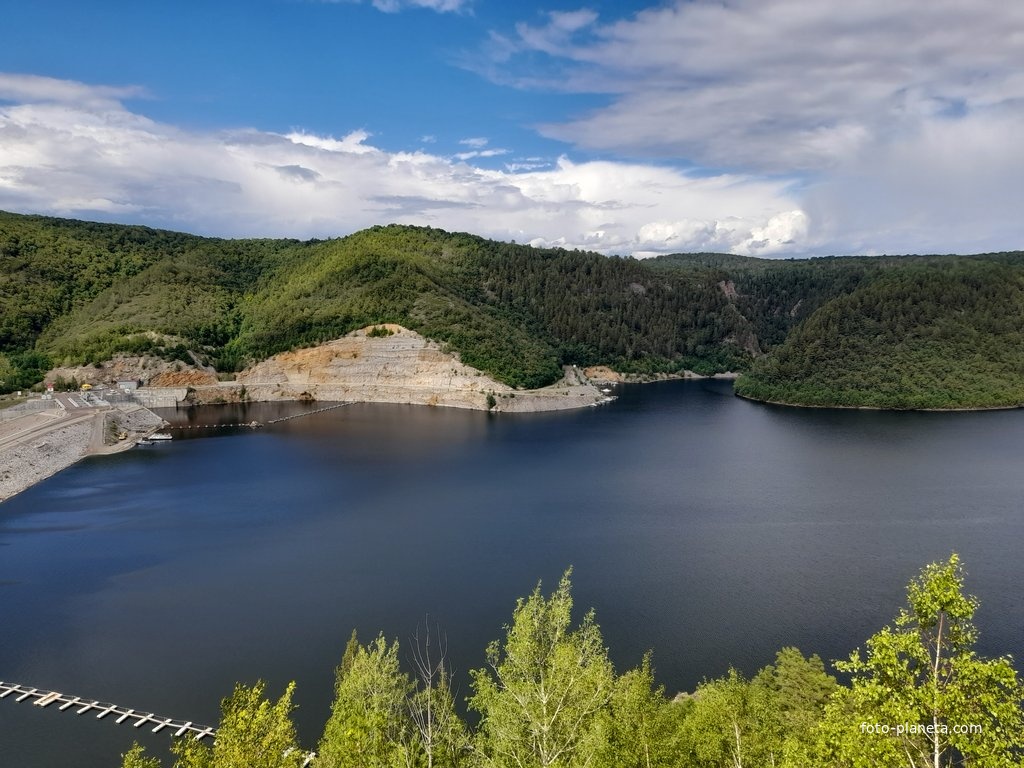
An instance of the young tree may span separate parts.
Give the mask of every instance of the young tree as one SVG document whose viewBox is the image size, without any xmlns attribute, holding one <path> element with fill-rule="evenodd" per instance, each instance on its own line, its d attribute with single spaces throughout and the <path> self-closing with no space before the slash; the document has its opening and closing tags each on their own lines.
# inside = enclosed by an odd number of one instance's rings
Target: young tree
<svg viewBox="0 0 1024 768">
<path fill-rule="evenodd" d="M 686 765 L 696 768 L 741 768 L 760 764 L 755 761 L 751 735 L 749 729 L 750 714 L 749 710 L 750 684 L 737 670 L 731 668 L 725 677 L 702 683 L 691 698 L 681 729 L 681 745 Z"/>
<path fill-rule="evenodd" d="M 179 757 L 174 768 L 299 768 L 305 756 L 298 746 L 295 729 L 290 716 L 294 707 L 292 703 L 295 684 L 290 682 L 284 693 L 276 703 L 264 698 L 265 684 L 259 680 L 253 687 L 237 685 L 232 695 L 223 700 L 221 720 L 214 744 L 210 746 L 187 737 L 177 740 L 171 750 Z"/>
<path fill-rule="evenodd" d="M 484 767 L 548 768 L 590 765 L 607 740 L 607 707 L 613 691 L 614 673 L 592 610 L 586 615 L 578 628 L 571 630 L 571 568 L 562 578 L 556 591 L 546 600 L 539 585 L 529 597 L 518 601 L 503 645 L 493 641 L 487 648 L 487 668 L 472 671 L 474 692 L 469 706 L 482 715 L 475 746 Z"/>
<path fill-rule="evenodd" d="M 160 768 L 160 762 L 158 758 L 146 756 L 144 748 L 137 743 L 133 743 L 133 745 L 129 751 L 122 755 L 122 768 Z"/>
<path fill-rule="evenodd" d="M 1024 691 L 1009 658 L 979 659 L 973 648 L 979 634 L 972 621 L 978 600 L 963 593 L 963 570 L 955 553 L 947 562 L 928 565 L 908 587 L 908 606 L 896 617 L 895 628 L 886 627 L 867 641 L 866 655 L 855 650 L 848 662 L 837 663 L 837 668 L 852 675 L 852 688 L 832 698 L 822 730 L 821 763 L 831 766 L 913 767 L 976 766 L 996 768 L 1019 765 L 1024 753 L 1024 719 L 1021 707 Z"/>
<path fill-rule="evenodd" d="M 432 634 L 428 623 L 422 635 L 417 631 L 413 646 L 413 658 L 418 685 L 417 690 L 408 700 L 409 712 L 423 748 L 425 768 L 457 768 L 464 763 L 469 747 L 468 731 L 456 712 L 451 687 L 451 673 L 447 666 L 447 642 L 439 630 Z"/>
<path fill-rule="evenodd" d="M 824 714 L 824 709 L 837 687 L 835 678 L 827 674 L 820 658 L 815 654 L 806 659 L 797 648 L 787 647 L 777 653 L 775 663 L 760 670 L 750 683 L 750 708 L 753 719 L 751 731 L 766 761 L 779 768 L 801 768 L 810 764 L 818 726 Z"/>
<path fill-rule="evenodd" d="M 398 643 L 389 645 L 382 635 L 367 647 L 356 644 L 354 654 L 347 651 L 337 675 L 335 701 L 318 748 L 316 764 L 317 768 L 403 768 L 420 764 L 422 751 L 407 710 L 407 699 L 414 687 L 407 676 L 399 670 Z"/>
<path fill-rule="evenodd" d="M 809 755 L 824 708 L 836 686 L 835 679 L 825 673 L 823 663 L 816 655 L 806 659 L 796 648 L 785 648 L 777 654 L 775 664 L 764 668 L 750 681 L 733 669 L 723 678 L 703 683 L 689 701 L 681 730 L 681 749 L 688 758 L 688 765 L 710 768 L 726 765 L 735 768 L 746 766 L 775 766 L 779 768 L 800 768 L 812 764 Z"/>
<path fill-rule="evenodd" d="M 608 739 L 599 755 L 597 765 L 609 768 L 657 768 L 675 765 L 675 729 L 673 719 L 678 708 L 665 698 L 664 689 L 655 685 L 650 655 L 646 654 L 640 668 L 628 671 L 616 679 L 609 705 Z"/>
</svg>

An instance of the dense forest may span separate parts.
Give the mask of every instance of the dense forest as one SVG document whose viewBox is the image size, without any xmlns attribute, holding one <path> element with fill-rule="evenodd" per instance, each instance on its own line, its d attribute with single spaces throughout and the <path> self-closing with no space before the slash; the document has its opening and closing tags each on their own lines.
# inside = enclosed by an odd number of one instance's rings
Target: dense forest
<svg viewBox="0 0 1024 768">
<path fill-rule="evenodd" d="M 299 745 L 292 719 L 294 682 L 275 701 L 267 697 L 264 684 L 240 685 L 224 700 L 216 742 L 211 747 L 188 737 L 174 742 L 175 768 L 297 768 L 311 757 L 314 768 L 735 768 L 746 766 L 857 768 L 976 766 L 983 768 L 1019 766 L 1024 758 L 1024 689 L 1009 657 L 989 659 L 976 655 L 975 598 L 963 593 L 963 569 L 955 553 L 948 561 L 927 566 L 908 586 L 907 604 L 893 621 L 833 668 L 845 679 L 841 684 L 817 656 L 806 657 L 793 647 L 780 650 L 774 663 L 748 678 L 736 670 L 700 685 L 695 692 L 670 698 L 655 682 L 650 655 L 636 668 L 619 674 L 613 667 L 592 610 L 574 625 L 569 572 L 549 597 L 538 588 L 517 603 L 503 639 L 487 646 L 484 666 L 472 671 L 467 719 L 459 714 L 440 635 L 427 630 L 413 639 L 411 675 L 401 667 L 398 642 L 380 636 L 364 646 L 353 633 L 336 672 L 335 699 L 314 756 Z M 123 757 L 122 768 L 159 768 L 160 761 L 136 746 Z"/>
<path fill-rule="evenodd" d="M 281 351 L 323 342 L 375 323 L 397 322 L 446 345 L 467 363 L 514 387 L 531 388 L 555 382 L 564 364 L 607 365 L 627 375 L 738 372 L 737 393 L 750 398 L 790 404 L 898 408 L 1012 407 L 1024 402 L 1024 253 L 970 256 L 835 257 L 806 260 L 767 260 L 724 254 L 681 254 L 642 261 L 560 249 L 540 249 L 423 227 L 381 226 L 333 240 L 219 240 L 150 229 L 0 213 L 0 391 L 31 388 L 53 366 L 101 363 L 116 354 L 152 353 L 189 362 L 194 358 L 228 373 Z"/>
</svg>

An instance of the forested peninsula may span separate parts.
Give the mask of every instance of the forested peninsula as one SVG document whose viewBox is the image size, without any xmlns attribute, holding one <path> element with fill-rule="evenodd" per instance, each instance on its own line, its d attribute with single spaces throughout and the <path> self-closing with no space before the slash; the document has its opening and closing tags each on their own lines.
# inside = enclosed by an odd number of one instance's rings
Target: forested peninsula
<svg viewBox="0 0 1024 768">
<path fill-rule="evenodd" d="M 230 376 L 277 353 L 321 344 L 377 324 L 400 325 L 440 344 L 467 365 L 516 390 L 543 387 L 562 378 L 564 366 L 606 366 L 630 380 L 685 374 L 740 373 L 735 392 L 756 400 L 807 406 L 931 409 L 1018 407 L 1024 402 L 1024 253 L 948 256 L 839 257 L 797 260 L 766 260 L 723 254 L 684 254 L 645 260 L 506 243 L 425 227 L 384 225 L 332 240 L 225 240 L 129 226 L 0 213 L 0 392 L 30 389 L 56 367 L 102 366 L 117 355 L 150 355 Z"/>
</svg>

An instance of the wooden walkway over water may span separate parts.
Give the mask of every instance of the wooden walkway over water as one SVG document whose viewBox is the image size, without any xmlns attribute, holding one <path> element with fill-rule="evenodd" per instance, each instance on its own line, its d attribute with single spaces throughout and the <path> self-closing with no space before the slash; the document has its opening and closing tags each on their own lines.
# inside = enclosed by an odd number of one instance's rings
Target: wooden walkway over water
<svg viewBox="0 0 1024 768">
<path fill-rule="evenodd" d="M 60 711 L 72 711 L 78 716 L 97 711 L 96 718 L 100 720 L 110 715 L 117 724 L 126 723 L 136 728 L 152 725 L 151 732 L 156 733 L 166 730 L 175 737 L 192 736 L 196 740 L 216 737 L 216 728 L 173 718 L 168 718 L 100 701 L 12 683 L 0 681 L 0 699 L 11 697 L 17 702 L 29 702 L 43 709 L 55 704 Z M 302 764 L 303 768 L 309 766 L 315 758 L 315 753 L 311 752 L 306 754 Z"/>
<path fill-rule="evenodd" d="M 76 715 L 82 715 L 88 712 L 97 712 L 96 719 L 112 716 L 116 724 L 127 723 L 137 728 L 153 723 L 152 732 L 156 733 L 166 729 L 176 737 L 191 735 L 197 740 L 215 736 L 216 728 L 187 721 L 164 717 L 96 700 L 0 681 L 0 700 L 13 696 L 15 701 L 22 702 L 29 701 L 36 706 L 44 708 L 55 704 L 60 711 L 73 710 Z"/>
</svg>

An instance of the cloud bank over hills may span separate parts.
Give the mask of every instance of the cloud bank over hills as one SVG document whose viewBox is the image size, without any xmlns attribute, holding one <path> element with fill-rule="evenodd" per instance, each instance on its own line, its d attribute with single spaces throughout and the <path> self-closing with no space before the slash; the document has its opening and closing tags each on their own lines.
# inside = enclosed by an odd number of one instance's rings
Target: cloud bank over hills
<svg viewBox="0 0 1024 768">
<path fill-rule="evenodd" d="M 379 222 L 426 224 L 508 240 L 640 255 L 705 249 L 766 256 L 841 253 L 972 252 L 1021 248 L 1024 243 L 1017 189 L 1024 167 L 1024 72 L 1021 68 L 1024 5 L 991 0 L 870 0 L 838 6 L 809 0 L 762 0 L 593 3 L 591 7 L 497 6 L 480 0 L 347 0 L 314 4 L 341 22 L 372 23 L 359 9 L 386 23 L 379 59 L 360 59 L 360 81 L 340 53 L 337 73 L 318 71 L 326 92 L 341 100 L 381 78 L 375 95 L 317 125 L 304 124 L 282 109 L 256 127 L 246 119 L 207 122 L 163 104 L 166 91 L 144 76 L 124 84 L 103 79 L 0 73 L 0 208 L 145 223 L 219 235 L 335 236 Z M 454 103 L 452 93 L 410 114 L 417 141 L 396 141 L 395 118 L 386 108 L 429 90 L 441 78 L 477 78 L 476 102 Z M 395 59 L 405 40 L 421 40 L 427 21 L 437 38 L 437 60 Z M 284 51 L 280 61 L 297 83 L 310 80 L 298 51 Z M 240 63 L 224 56 L 222 75 L 259 94 Z M 252 25 L 287 24 L 288 15 L 263 19 L 256 14 Z M 192 72 L 176 85 L 184 94 L 198 85 Z M 523 97 L 506 109 L 510 93 Z"/>
<path fill-rule="evenodd" d="M 769 253 L 793 247 L 805 233 L 806 223 L 782 183 L 736 174 L 702 177 L 651 164 L 599 161 L 576 163 L 564 157 L 543 170 L 487 169 L 467 162 L 487 153 L 483 137 L 464 140 L 473 151 L 447 156 L 421 151 L 391 152 L 375 147 L 368 131 L 356 130 L 338 139 L 297 130 L 284 135 L 254 130 L 200 132 L 157 122 L 127 108 L 116 96 L 134 91 L 44 78 L 0 75 L 0 96 L 16 103 L 0 107 L 0 208 L 74 216 L 106 216 L 229 236 L 333 236 L 383 222 L 430 224 L 510 240 L 618 253 L 651 253 L 688 249 L 734 250 L 745 253 Z"/>
</svg>

